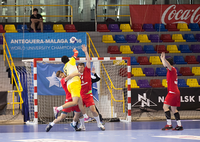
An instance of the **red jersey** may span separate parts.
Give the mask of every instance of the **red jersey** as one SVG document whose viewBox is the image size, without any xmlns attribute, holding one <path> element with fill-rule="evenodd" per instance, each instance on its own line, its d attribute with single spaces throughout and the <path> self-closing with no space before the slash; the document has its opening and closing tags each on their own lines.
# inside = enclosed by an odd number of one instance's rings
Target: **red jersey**
<svg viewBox="0 0 200 142">
<path fill-rule="evenodd" d="M 92 93 L 91 89 L 92 91 L 91 84 L 92 86 L 91 81 L 91 72 L 89 68 L 87 68 L 87 65 L 84 69 L 84 71 L 81 75 L 80 77 L 81 81 L 81 95 L 91 94 Z"/>
<path fill-rule="evenodd" d="M 168 68 L 167 71 L 168 69 L 167 74 L 167 78 L 168 92 L 170 93 L 179 91 L 177 84 L 178 84 L 177 72 L 175 68 L 173 66 L 171 69 L 171 72 Z"/>
<path fill-rule="evenodd" d="M 67 88 L 67 81 L 66 83 L 65 78 L 62 78 L 61 80 L 61 84 L 65 92 L 66 96 L 66 101 L 70 100 L 71 98 L 72 100 L 71 95 Z"/>
</svg>

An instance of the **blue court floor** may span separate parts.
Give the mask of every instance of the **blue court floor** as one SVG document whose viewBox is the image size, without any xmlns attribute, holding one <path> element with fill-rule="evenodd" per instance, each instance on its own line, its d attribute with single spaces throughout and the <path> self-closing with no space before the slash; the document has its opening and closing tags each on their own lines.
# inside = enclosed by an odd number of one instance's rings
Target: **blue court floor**
<svg viewBox="0 0 200 142">
<path fill-rule="evenodd" d="M 106 131 L 102 131 L 96 127 L 96 123 L 86 123 L 86 131 L 75 132 L 68 124 L 59 124 L 55 125 L 49 132 L 45 132 L 46 124 L 32 125 L 0 125 L 0 142 L 173 142 L 173 141 L 177 142 L 181 142 L 200 141 L 200 120 L 183 120 L 182 125 L 185 129 L 182 131 L 170 131 L 172 130 L 164 131 L 159 130 L 166 125 L 166 121 L 135 122 L 130 123 L 120 122 L 110 122 L 105 124 Z M 176 127 L 176 122 L 173 120 L 173 126 Z"/>
</svg>

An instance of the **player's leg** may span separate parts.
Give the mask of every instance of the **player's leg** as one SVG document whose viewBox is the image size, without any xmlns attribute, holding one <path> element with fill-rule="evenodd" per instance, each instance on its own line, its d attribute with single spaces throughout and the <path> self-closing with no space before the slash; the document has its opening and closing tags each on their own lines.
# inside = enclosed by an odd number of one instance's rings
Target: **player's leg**
<svg viewBox="0 0 200 142">
<path fill-rule="evenodd" d="M 100 120 L 101 124 L 103 120 L 102 116 L 96 106 L 95 104 L 95 106 L 96 110 L 99 115 Z"/>
<path fill-rule="evenodd" d="M 169 110 L 170 105 L 164 104 L 163 105 L 163 109 L 166 117 L 167 123 L 167 125 L 163 128 L 161 129 L 164 130 L 169 130 L 173 128 L 172 126 L 171 117 L 170 108 Z"/>
<path fill-rule="evenodd" d="M 44 22 L 40 21 L 37 28 L 42 30 L 40 31 L 43 32 L 43 23 Z"/>
<path fill-rule="evenodd" d="M 36 31 L 36 22 L 32 21 L 31 26 L 31 27 L 35 33 Z"/>
<path fill-rule="evenodd" d="M 45 130 L 47 131 L 45 132 L 49 132 L 52 127 L 57 123 L 61 121 L 66 118 L 67 114 L 67 112 L 62 112 L 60 116 L 58 117 L 52 122 L 48 124 Z"/>
<path fill-rule="evenodd" d="M 176 118 L 177 126 L 172 130 L 183 130 L 183 128 L 181 124 L 180 115 L 177 109 L 177 107 L 173 106 L 171 106 L 171 109 L 174 114 L 175 120 Z"/>
<path fill-rule="evenodd" d="M 75 112 L 74 119 L 75 122 L 77 120 L 78 122 L 78 118 L 80 120 L 80 124 L 81 124 L 79 128 L 78 127 L 77 131 L 85 131 L 86 130 L 84 122 L 84 117 L 83 117 L 81 112 Z"/>
</svg>

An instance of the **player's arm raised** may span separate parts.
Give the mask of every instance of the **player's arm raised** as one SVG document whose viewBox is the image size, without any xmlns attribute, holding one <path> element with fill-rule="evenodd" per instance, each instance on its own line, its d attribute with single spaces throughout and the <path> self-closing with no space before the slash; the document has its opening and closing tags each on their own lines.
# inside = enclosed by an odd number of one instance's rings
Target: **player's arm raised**
<svg viewBox="0 0 200 142">
<path fill-rule="evenodd" d="M 166 67 L 171 71 L 172 66 L 170 64 L 165 58 L 165 54 L 166 53 L 162 52 L 160 57 L 161 57 L 162 62 L 164 67 Z"/>
<path fill-rule="evenodd" d="M 80 76 L 82 74 L 78 73 L 73 73 L 69 75 L 65 78 L 65 81 L 67 81 L 72 78 L 76 76 Z"/>
<path fill-rule="evenodd" d="M 86 61 L 87 59 L 86 64 L 87 68 L 91 68 L 91 63 L 89 55 L 87 51 L 87 47 L 84 45 L 82 45 L 82 51 L 85 53 L 86 57 Z"/>
<path fill-rule="evenodd" d="M 78 53 L 78 49 L 77 51 L 75 47 L 73 50 L 74 54 L 72 57 L 74 57 L 76 59 L 77 58 L 79 51 Z"/>
</svg>

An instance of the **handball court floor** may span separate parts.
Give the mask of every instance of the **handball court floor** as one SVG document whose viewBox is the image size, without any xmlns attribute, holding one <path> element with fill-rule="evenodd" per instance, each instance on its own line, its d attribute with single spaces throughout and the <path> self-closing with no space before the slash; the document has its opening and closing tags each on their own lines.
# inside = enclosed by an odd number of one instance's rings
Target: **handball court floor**
<svg viewBox="0 0 200 142">
<path fill-rule="evenodd" d="M 86 123 L 86 131 L 82 131 L 76 132 L 67 124 L 56 124 L 49 132 L 45 132 L 46 124 L 32 125 L 0 125 L 0 142 L 174 142 L 172 141 L 181 142 L 200 141 L 200 120 L 182 120 L 182 124 L 185 130 L 181 131 L 174 131 L 170 130 L 166 131 L 161 131 L 161 128 L 165 126 L 166 122 L 164 121 L 159 121 L 137 122 L 133 122 L 129 123 L 123 122 L 111 122 L 105 123 L 106 130 L 102 131 L 96 127 L 96 123 Z M 172 121 L 173 126 L 176 127 L 176 122 Z"/>
</svg>

